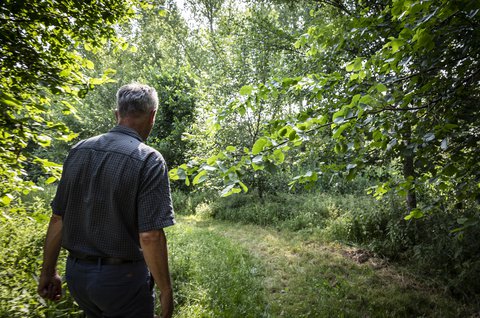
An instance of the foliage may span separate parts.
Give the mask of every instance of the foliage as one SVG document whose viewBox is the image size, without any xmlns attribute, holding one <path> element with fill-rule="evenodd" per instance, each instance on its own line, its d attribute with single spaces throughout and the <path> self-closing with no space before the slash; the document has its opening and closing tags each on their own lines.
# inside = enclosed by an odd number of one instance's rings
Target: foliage
<svg viewBox="0 0 480 318">
<path fill-rule="evenodd" d="M 232 120 L 241 124 L 245 120 L 257 126 L 249 130 L 247 125 L 239 125 L 237 131 L 252 131 L 247 143 L 233 140 L 233 145 L 221 147 L 209 157 L 201 159 L 196 166 L 187 167 L 176 174 L 182 178 L 200 176 L 205 180 L 212 170 L 224 179 L 223 196 L 245 191 L 244 175 L 288 162 L 286 155 L 302 158 L 304 149 L 310 143 L 325 137 L 325 130 L 330 141 L 318 150 L 334 151 L 334 161 L 328 155 L 320 156 L 317 167 L 294 179 L 294 183 L 316 182 L 320 174 L 332 170 L 342 173 L 351 180 L 362 170 L 372 165 L 395 168 L 399 173 L 399 178 L 383 181 L 372 193 L 379 198 L 390 190 L 405 196 L 409 218 L 419 218 L 448 200 L 459 202 L 476 200 L 479 192 L 478 181 L 478 162 L 474 155 L 478 146 L 478 104 L 479 17 L 478 2 L 467 0 L 460 1 L 416 2 L 398 0 L 391 2 L 329 2 L 330 6 L 310 7 L 311 18 L 305 18 L 306 32 L 294 41 L 286 39 L 295 58 L 303 61 L 302 67 L 295 73 L 265 74 L 238 89 L 238 97 L 217 115 L 218 125 L 231 127 Z M 292 110 L 276 116 L 269 115 L 280 105 Z M 259 58 L 257 70 L 263 67 L 278 69 Z M 433 199 L 417 203 L 417 199 L 432 191 Z M 273 13 L 281 7 L 267 1 Z M 271 23 L 265 32 L 271 32 L 275 27 Z M 469 222 L 478 223 L 478 215 Z M 255 21 L 262 21 L 262 17 L 256 17 Z M 254 4 L 251 10 L 256 13 Z"/>
<path fill-rule="evenodd" d="M 203 204 L 208 204 L 216 199 L 216 193 L 212 191 L 204 191 L 192 193 L 187 193 L 183 191 L 178 190 L 174 190 L 172 193 L 172 198 L 174 210 L 176 215 L 180 215 L 185 216 L 192 215 L 196 214 L 199 207 Z"/>
<path fill-rule="evenodd" d="M 0 317 L 84 317 L 70 296 L 65 285 L 63 286 L 65 294 L 61 301 L 57 303 L 43 301 L 36 291 L 42 256 L 42 248 L 49 218 L 50 210 L 48 203 L 51 199 L 55 188 L 47 187 L 47 191 L 40 196 L 31 194 L 23 198 L 24 202 L 15 204 L 8 208 L 1 208 L 0 223 L 0 230 L 2 234 L 0 238 L 0 276 L 2 283 L 0 287 Z M 59 272 L 63 274 L 66 254 L 62 253 L 59 262 Z"/>
<path fill-rule="evenodd" d="M 182 43 L 177 43 L 177 38 L 182 31 L 183 21 L 179 20 L 175 11 L 169 11 L 163 6 L 151 6 L 144 8 L 138 8 L 135 19 L 119 26 L 117 32 L 130 42 L 120 50 L 110 45 L 104 45 L 104 50 L 93 53 L 89 51 L 88 58 L 102 69 L 115 69 L 115 74 L 110 75 L 116 83 L 107 83 L 86 96 L 82 104 L 78 106 L 78 119 L 67 119 L 67 124 L 78 132 L 82 139 L 108 131 L 114 124 L 115 93 L 122 85 L 132 82 L 141 82 L 155 87 L 159 97 L 159 107 L 156 119 L 156 123 L 147 143 L 160 151 L 165 158 L 168 165 L 173 167 L 187 161 L 186 155 L 191 147 L 189 141 L 182 138 L 185 131 L 195 119 L 196 107 L 196 98 L 195 81 L 187 66 L 183 65 L 179 52 Z M 92 70 L 90 76 L 100 76 L 100 71 Z"/>
<path fill-rule="evenodd" d="M 53 139 L 57 138 L 68 141 L 75 137 L 65 124 L 55 118 L 58 113 L 75 113 L 75 107 L 71 104 L 75 99 L 83 97 L 92 86 L 108 81 L 107 73 L 97 79 L 84 76 L 85 70 L 94 69 L 94 64 L 81 52 L 94 51 L 100 46 L 115 38 L 115 24 L 126 17 L 134 14 L 131 1 L 107 1 L 87 2 L 79 1 L 63 3 L 43 1 L 2 1 L 0 5 L 0 34 L 1 52 L 0 102 L 2 109 L 0 116 L 0 144 L 1 148 L 0 181 L 0 199 L 2 205 L 8 205 L 12 200 L 14 190 L 27 191 L 35 186 L 29 181 L 25 167 L 26 162 L 35 163 L 52 176 L 48 181 L 52 182 L 59 177 L 59 167 L 47 160 L 35 157 L 24 149 L 31 144 L 41 147 L 48 147 Z"/>
<path fill-rule="evenodd" d="M 200 1 L 192 9 L 194 16 L 205 19 L 212 23 L 204 24 L 200 23 L 190 31 L 191 44 L 187 45 L 192 59 L 187 59 L 192 65 L 192 71 L 199 79 L 199 98 L 200 114 L 188 137 L 197 145 L 196 151 L 191 152 L 192 163 L 171 172 L 172 178 L 183 180 L 187 183 L 197 180 L 196 184 L 201 183 L 210 178 L 215 185 L 222 184 L 222 194 L 227 195 L 248 190 L 247 186 L 262 191 L 262 187 L 268 183 L 272 171 L 252 172 L 242 168 L 251 164 L 251 158 L 243 159 L 244 150 L 251 148 L 262 132 L 265 122 L 278 119 L 291 111 L 279 100 L 251 100 L 247 107 L 236 101 L 237 97 L 245 99 L 252 91 L 246 83 L 263 82 L 272 77 L 282 77 L 291 72 L 297 72 L 303 61 L 289 44 L 295 40 L 299 16 L 308 21 L 308 14 L 301 5 L 276 5 L 265 2 L 252 2 L 247 5 L 232 1 Z M 276 152 L 276 162 L 283 162 L 283 154 Z M 194 44 L 199 42 L 204 43 L 203 48 L 197 48 Z M 208 73 L 198 71 L 203 69 L 209 69 Z M 223 9 L 217 10 L 218 4 Z M 215 175 L 221 176 L 219 181 Z M 236 111 L 227 111 L 231 108 Z M 225 149 L 225 145 L 231 145 Z"/>
<path fill-rule="evenodd" d="M 153 74 L 149 81 L 156 87 L 159 98 L 159 108 L 157 114 L 158 118 L 149 138 L 149 143 L 161 152 L 169 166 L 177 166 L 188 160 L 186 155 L 191 145 L 188 139 L 182 138 L 190 123 L 194 121 L 195 115 L 195 101 L 194 88 L 195 84 L 185 71 L 174 74 L 164 72 L 160 74 Z"/>
</svg>

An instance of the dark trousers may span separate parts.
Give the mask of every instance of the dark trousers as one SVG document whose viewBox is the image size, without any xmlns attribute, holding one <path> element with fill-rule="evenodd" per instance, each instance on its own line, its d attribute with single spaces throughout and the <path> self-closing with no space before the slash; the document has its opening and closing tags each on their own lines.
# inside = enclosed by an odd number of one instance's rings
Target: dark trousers
<svg viewBox="0 0 480 318">
<path fill-rule="evenodd" d="M 154 303 L 153 280 L 144 262 L 137 262 L 121 264 L 109 265 L 98 263 L 87 262 L 68 257 L 67 261 L 66 272 L 66 280 L 70 293 L 89 318 L 103 317 L 134 318 L 152 318 L 154 314 Z"/>
</svg>

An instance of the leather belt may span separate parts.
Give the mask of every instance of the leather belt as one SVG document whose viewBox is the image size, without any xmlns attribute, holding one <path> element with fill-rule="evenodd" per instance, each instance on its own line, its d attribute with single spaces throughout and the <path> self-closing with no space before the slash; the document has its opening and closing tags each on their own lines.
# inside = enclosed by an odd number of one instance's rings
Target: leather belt
<svg viewBox="0 0 480 318">
<path fill-rule="evenodd" d="M 84 263 L 94 264 L 105 265 L 116 265 L 130 263 L 138 262 L 140 260 L 128 260 L 119 258 L 109 257 L 104 257 L 88 255 L 85 255 L 77 253 L 69 252 L 69 256 L 68 257 L 77 262 Z"/>
</svg>

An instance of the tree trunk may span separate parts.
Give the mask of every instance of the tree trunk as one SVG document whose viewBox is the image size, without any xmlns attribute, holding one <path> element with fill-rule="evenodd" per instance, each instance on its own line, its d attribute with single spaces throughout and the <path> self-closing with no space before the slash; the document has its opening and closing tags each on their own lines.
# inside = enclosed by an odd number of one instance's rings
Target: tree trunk
<svg viewBox="0 0 480 318">
<path fill-rule="evenodd" d="M 415 178 L 414 165 L 414 155 L 412 154 L 407 154 L 404 158 L 403 168 L 404 176 L 406 180 L 410 178 L 411 177 Z M 406 199 L 406 203 L 408 211 L 410 211 L 416 208 L 417 206 L 416 192 L 415 189 L 409 189 L 407 193 Z"/>
<path fill-rule="evenodd" d="M 411 138 L 412 130 L 409 124 L 405 126 L 406 130 L 403 136 L 405 141 L 405 153 L 403 159 L 403 171 L 404 179 L 407 180 L 412 179 L 413 182 L 415 180 L 414 161 L 414 157 L 415 157 L 413 149 L 409 149 L 410 141 L 411 143 Z M 408 190 L 406 197 L 406 205 L 409 212 L 417 207 L 417 203 L 416 192 L 414 188 Z"/>
</svg>

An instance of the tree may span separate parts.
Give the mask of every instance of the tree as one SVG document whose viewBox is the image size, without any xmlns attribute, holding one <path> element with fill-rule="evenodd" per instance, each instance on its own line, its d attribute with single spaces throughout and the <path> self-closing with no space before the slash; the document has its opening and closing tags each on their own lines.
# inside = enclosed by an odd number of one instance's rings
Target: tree
<svg viewBox="0 0 480 318">
<path fill-rule="evenodd" d="M 0 102 L 2 109 L 0 113 L 0 200 L 2 205 L 8 205 L 13 198 L 13 191 L 28 191 L 36 186 L 29 179 L 24 167 L 28 162 L 40 165 L 48 173 L 53 175 L 47 182 L 53 182 L 58 175 L 60 167 L 50 161 L 34 156 L 24 150 L 31 144 L 47 148 L 53 139 L 70 140 L 76 136 L 66 125 L 55 118 L 58 113 L 75 113 L 72 101 L 84 96 L 93 86 L 107 81 L 106 75 L 101 78 L 90 78 L 84 75 L 84 71 L 95 68 L 93 64 L 82 52 L 94 50 L 110 41 L 112 46 L 121 43 L 116 38 L 115 24 L 134 14 L 133 1 L 105 1 L 87 2 L 83 1 L 59 2 L 51 0 L 17 1 L 8 0 L 0 2 Z"/>
<path fill-rule="evenodd" d="M 272 164 L 282 164 L 287 153 L 302 157 L 302 151 L 292 152 L 303 147 L 319 134 L 328 131 L 334 143 L 334 151 L 342 160 L 336 164 L 326 161 L 324 165 L 297 177 L 293 183 L 314 183 L 322 172 L 333 169 L 352 179 L 360 171 L 373 165 L 398 167 L 399 176 L 379 184 L 373 192 L 378 198 L 391 190 L 405 197 L 408 218 L 417 218 L 453 199 L 461 206 L 479 200 L 479 164 L 476 158 L 480 138 L 478 113 L 480 68 L 479 31 L 479 2 L 470 0 L 426 2 L 396 1 L 310 1 L 311 15 L 306 32 L 298 37 L 293 47 L 299 51 L 296 56 L 306 62 L 298 73 L 280 78 L 268 74 L 266 79 L 257 79 L 239 90 L 240 96 L 224 113 L 251 116 L 259 105 L 268 104 L 280 97 L 282 108 L 294 101 L 292 115 L 282 119 L 260 116 L 264 124 L 248 149 L 227 147 L 204 161 L 196 168 L 189 168 L 187 173 L 194 175 L 206 169 L 217 169 L 226 182 L 228 190 L 224 194 L 239 192 L 243 188 L 241 180 L 246 171 L 260 169 Z M 419 203 L 418 193 L 429 199 Z M 283 3 L 283 1 L 265 1 L 265 3 Z"/>
<path fill-rule="evenodd" d="M 334 86 L 322 92 L 335 96 L 325 108 L 319 110 L 332 125 L 332 136 L 337 142 L 339 152 L 344 153 L 348 173 L 353 176 L 358 170 L 372 163 L 398 160 L 403 174 L 403 180 L 386 182 L 376 189 L 376 194 L 380 196 L 390 188 L 406 196 L 407 208 L 411 213 L 409 217 L 419 217 L 424 214 L 417 207 L 416 192 L 434 192 L 439 198 L 438 203 L 452 196 L 459 202 L 476 200 L 479 194 L 478 183 L 480 179 L 478 162 L 472 155 L 478 148 L 480 135 L 475 127 L 479 126 L 478 112 L 480 69 L 478 62 L 480 51 L 478 26 L 480 21 L 478 12 L 480 5 L 474 1 L 441 1 L 432 3 L 400 1 L 367 3 L 356 8 L 346 25 L 348 30 L 339 40 L 339 44 L 329 55 L 338 55 L 344 57 L 343 64 L 337 64 L 339 70 L 344 64 L 346 72 L 338 71 L 324 75 L 312 74 L 307 75 L 314 86 L 323 85 L 325 80 L 333 80 Z M 301 38 L 299 44 L 304 45 L 312 56 L 321 56 L 315 50 L 324 43 L 322 30 L 312 27 L 309 32 L 310 38 Z M 346 2 L 342 7 L 347 11 L 350 6 Z"/>
<path fill-rule="evenodd" d="M 203 48 L 189 55 L 204 57 L 195 59 L 197 67 L 191 70 L 198 78 L 199 101 L 204 117 L 200 117 L 196 124 L 199 129 L 191 131 L 189 136 L 200 146 L 192 153 L 192 160 L 202 162 L 206 159 L 214 163 L 219 159 L 220 166 L 205 166 L 206 169 L 216 169 L 229 178 L 224 180 L 225 188 L 233 189 L 231 185 L 238 181 L 241 171 L 220 168 L 230 165 L 224 154 L 232 153 L 231 149 L 235 148 L 236 156 L 240 156 L 244 148 L 251 148 L 261 134 L 266 122 L 283 118 L 290 111 L 283 105 L 294 100 L 297 104 L 298 96 L 282 100 L 273 98 L 269 100 L 249 99 L 246 105 L 235 99 L 246 99 L 252 92 L 252 84 L 257 82 L 265 83 L 272 78 L 281 78 L 302 68 L 304 59 L 298 57 L 302 54 L 292 46 L 294 39 L 302 33 L 302 23 L 298 23 L 299 16 L 308 21 L 308 11 L 300 5 L 288 5 L 258 2 L 250 4 L 224 1 L 221 11 L 215 11 L 213 32 L 208 25 L 197 25 L 191 32 L 190 48 L 195 48 L 194 43 L 205 43 Z M 249 185 L 260 190 L 272 171 L 260 169 L 243 177 Z M 189 182 L 182 170 L 191 168 L 187 164 L 174 171 L 180 171 L 181 178 Z M 204 180 L 203 176 L 208 172 L 200 168 L 201 175 L 196 180 Z M 230 151 L 223 152 L 222 147 L 226 144 L 231 145 Z M 200 8 L 195 16 L 206 14 Z"/>
</svg>

